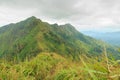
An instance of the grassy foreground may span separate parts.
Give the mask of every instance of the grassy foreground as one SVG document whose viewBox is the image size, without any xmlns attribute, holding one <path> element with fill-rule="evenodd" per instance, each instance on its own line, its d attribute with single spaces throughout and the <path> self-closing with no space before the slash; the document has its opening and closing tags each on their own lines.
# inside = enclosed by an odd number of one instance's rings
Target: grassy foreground
<svg viewBox="0 0 120 80">
<path fill-rule="evenodd" d="M 16 61 L 10 62 L 4 61 L 0 61 L 0 80 L 120 80 L 120 68 L 119 59 L 118 61 L 112 60 L 108 60 L 103 56 L 100 57 L 102 58 L 95 57 L 97 58 L 88 57 L 84 55 L 81 55 L 80 57 L 80 61 L 73 61 L 72 58 L 67 58 L 67 59 L 55 53 L 42 53 L 33 59 L 29 61 L 26 58 L 26 61 L 22 62 L 16 63 Z"/>
</svg>

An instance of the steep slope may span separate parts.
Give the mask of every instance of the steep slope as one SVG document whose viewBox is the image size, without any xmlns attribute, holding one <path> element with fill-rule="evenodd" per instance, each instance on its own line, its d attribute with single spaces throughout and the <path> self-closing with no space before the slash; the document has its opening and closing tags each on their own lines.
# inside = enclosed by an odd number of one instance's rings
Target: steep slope
<svg viewBox="0 0 120 80">
<path fill-rule="evenodd" d="M 6 58 L 9 60 L 13 59 L 14 58 L 18 58 L 22 60 L 26 58 L 26 57 L 30 58 L 35 56 L 40 52 L 55 52 L 64 56 L 74 57 L 72 58 L 77 59 L 78 59 L 79 55 L 78 57 L 79 54 L 84 54 L 97 55 L 103 52 L 103 42 L 98 41 L 90 37 L 84 35 L 76 30 L 72 25 L 68 24 L 62 25 L 52 24 L 52 25 L 42 21 L 33 16 L 23 21 L 19 22 L 15 24 L 6 25 L 6 26 L 0 28 L 0 57 L 2 58 Z M 113 48 L 107 45 L 107 51 L 110 53 L 114 53 L 117 57 L 119 53 Z"/>
</svg>

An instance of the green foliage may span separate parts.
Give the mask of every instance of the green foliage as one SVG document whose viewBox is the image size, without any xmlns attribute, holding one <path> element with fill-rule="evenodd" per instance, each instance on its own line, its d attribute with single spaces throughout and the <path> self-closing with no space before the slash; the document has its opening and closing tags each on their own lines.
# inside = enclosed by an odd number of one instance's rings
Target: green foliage
<svg viewBox="0 0 120 80">
<path fill-rule="evenodd" d="M 16 64 L 13 62 L 0 61 L 1 62 L 0 67 L 0 79 L 3 80 L 106 80 L 110 79 L 110 77 L 114 77 L 114 74 L 115 75 L 119 75 L 120 73 L 120 68 L 119 70 L 120 64 L 118 64 L 118 63 L 110 67 L 111 71 L 112 72 L 108 75 L 107 71 L 108 72 L 104 58 L 100 61 L 97 60 L 100 58 L 96 57 L 90 57 L 92 58 L 85 56 L 86 55 L 80 57 L 81 59 L 81 61 L 73 61 L 69 58 L 67 58 L 67 59 L 55 53 L 42 53 L 40 54 L 31 60 L 30 61 L 27 59 L 23 62 L 18 62 L 20 63 Z M 115 78 L 111 78 L 111 79 L 115 80 L 119 80 L 118 77 L 115 77 Z M 117 62 L 115 61 L 111 60 L 113 61 L 111 62 Z M 101 57 L 102 59 L 102 56 Z"/>
<path fill-rule="evenodd" d="M 4 59 L 5 58 L 8 60 L 12 60 L 15 58 L 16 58 L 21 61 L 25 60 L 26 57 L 30 59 L 35 56 L 41 52 L 55 52 L 62 55 L 63 56 L 70 57 L 72 56 L 74 60 L 79 60 L 79 54 L 86 54 L 91 55 L 93 56 L 98 55 L 103 52 L 103 48 L 102 46 L 103 42 L 99 41 L 96 40 L 90 37 L 84 35 L 77 31 L 73 26 L 69 24 L 61 25 L 53 24 L 53 25 L 43 22 L 40 20 L 34 17 L 30 17 L 30 18 L 15 24 L 6 25 L 6 26 L 0 28 L 0 57 Z M 117 56 L 115 57 L 119 57 L 118 55 L 119 53 L 115 48 L 108 46 L 107 49 L 108 52 L 112 54 L 113 53 Z"/>
<path fill-rule="evenodd" d="M 7 25 L 3 27 L 0 28 L 0 76 L 0 80 L 52 80 L 105 80 L 111 78 L 116 78 L 116 76 L 120 71 L 119 66 L 120 68 L 119 61 L 115 61 L 114 57 L 119 58 L 119 51 L 115 48 L 105 43 L 84 35 L 79 32 L 71 25 L 70 24 L 60 25 L 55 24 L 51 25 L 40 20 L 34 17 L 30 17 L 24 21 L 19 22 L 19 23 Z M 113 73 L 107 73 L 109 72 L 107 68 L 106 61 L 102 55 L 101 55 L 104 51 L 103 44 L 106 45 L 106 51 L 111 54 L 106 54 L 110 57 L 110 63 L 108 64 L 111 64 L 110 68 L 112 72 Z M 50 53 L 53 52 L 55 53 Z M 112 54 L 114 55 L 109 55 Z"/>
</svg>

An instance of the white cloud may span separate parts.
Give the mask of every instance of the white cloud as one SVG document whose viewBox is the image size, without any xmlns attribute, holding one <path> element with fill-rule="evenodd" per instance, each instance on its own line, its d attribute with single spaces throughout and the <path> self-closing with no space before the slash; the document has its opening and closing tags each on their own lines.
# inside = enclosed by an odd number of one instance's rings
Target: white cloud
<svg viewBox="0 0 120 80">
<path fill-rule="evenodd" d="M 111 28 L 116 29 L 120 29 L 120 4 L 119 6 L 120 0 L 3 0 L 1 1 L 0 2 L 0 25 L 9 24 L 7 23 L 16 22 L 22 20 L 30 16 L 36 16 L 41 19 L 49 22 L 52 23 L 56 22 L 61 24 L 65 23 L 69 23 L 68 22 L 72 24 L 78 29 L 83 29 L 81 30 L 88 29 L 93 29 L 91 30 L 98 29 L 107 29 Z"/>
</svg>

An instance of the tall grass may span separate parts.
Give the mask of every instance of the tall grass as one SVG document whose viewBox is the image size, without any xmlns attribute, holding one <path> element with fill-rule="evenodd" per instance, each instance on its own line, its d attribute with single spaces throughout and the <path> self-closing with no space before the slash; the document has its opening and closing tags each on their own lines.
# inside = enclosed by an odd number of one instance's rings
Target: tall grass
<svg viewBox="0 0 120 80">
<path fill-rule="evenodd" d="M 26 59 L 26 61 L 17 63 L 4 61 L 0 61 L 0 79 L 3 80 L 110 80 L 108 79 L 115 80 L 119 80 L 120 68 L 120 64 L 116 62 L 118 61 L 109 60 L 105 54 L 103 58 L 102 56 L 100 61 L 98 57 L 88 57 L 85 55 L 81 55 L 80 57 L 80 61 L 73 61 L 72 59 L 68 58 L 67 59 L 55 53 L 41 53 L 36 57 L 31 60 L 30 61 Z M 108 63 L 112 62 L 109 65 Z M 108 64 L 109 66 L 109 68 L 108 69 Z M 105 56 L 106 58 L 106 59 L 104 58 Z M 110 73 L 109 71 L 110 69 Z"/>
</svg>

